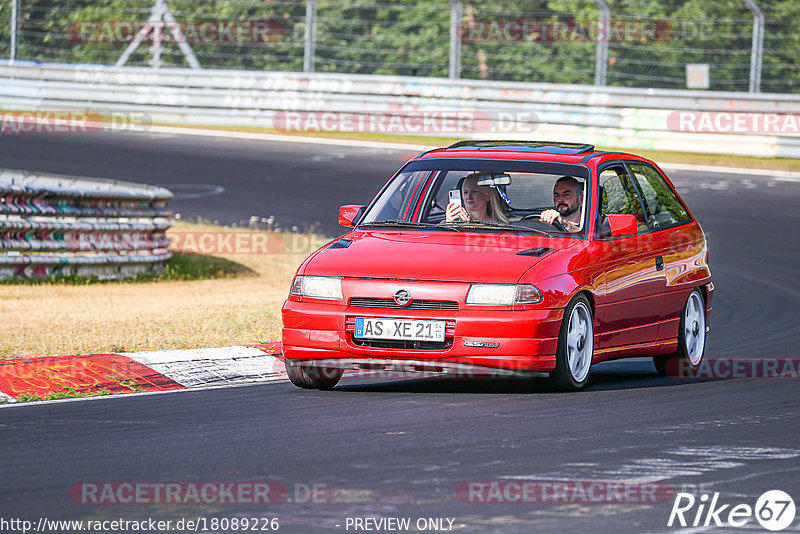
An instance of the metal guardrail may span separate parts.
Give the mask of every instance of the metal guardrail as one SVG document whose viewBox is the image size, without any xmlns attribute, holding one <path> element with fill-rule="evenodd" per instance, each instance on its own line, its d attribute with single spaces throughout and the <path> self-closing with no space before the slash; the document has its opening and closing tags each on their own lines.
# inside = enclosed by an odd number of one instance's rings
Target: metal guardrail
<svg viewBox="0 0 800 534">
<path fill-rule="evenodd" d="M 463 111 L 473 113 L 473 131 L 441 132 L 445 137 L 516 138 L 544 138 L 584 141 L 607 147 L 779 157 L 800 157 L 800 132 L 777 135 L 762 132 L 728 133 L 676 131 L 673 117 L 676 112 L 790 114 L 796 118 L 800 110 L 800 98 L 794 95 L 733 93 L 679 90 L 651 90 L 605 87 L 343 74 L 167 69 L 50 64 L 0 63 L 0 110 L 78 110 L 99 113 L 143 113 L 149 121 L 177 124 L 280 128 L 277 120 L 287 111 L 347 113 L 374 116 L 388 116 L 406 113 Z M 434 130 L 392 132 L 396 133 L 438 135 Z"/>
<path fill-rule="evenodd" d="M 127 278 L 146 273 L 160 272 L 172 254 L 168 249 L 169 241 L 164 231 L 171 226 L 167 204 L 173 193 L 163 188 L 118 181 L 83 178 L 0 169 L 0 279 L 48 277 L 58 275 L 94 276 L 101 279 Z"/>
</svg>

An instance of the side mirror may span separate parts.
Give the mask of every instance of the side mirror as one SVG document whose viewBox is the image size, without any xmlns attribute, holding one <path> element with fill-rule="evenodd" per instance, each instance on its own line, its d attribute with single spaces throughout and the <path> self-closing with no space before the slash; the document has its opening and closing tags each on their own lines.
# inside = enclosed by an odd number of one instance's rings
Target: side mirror
<svg viewBox="0 0 800 534">
<path fill-rule="evenodd" d="M 636 217 L 634 215 L 626 214 L 609 214 L 605 216 L 607 218 L 610 230 L 610 237 L 621 237 L 635 235 L 638 230 L 638 225 Z"/>
<path fill-rule="evenodd" d="M 366 206 L 362 205 L 344 205 L 339 208 L 338 217 L 338 223 L 342 226 L 349 227 L 353 227 L 356 220 L 358 220 L 364 211 Z"/>
</svg>

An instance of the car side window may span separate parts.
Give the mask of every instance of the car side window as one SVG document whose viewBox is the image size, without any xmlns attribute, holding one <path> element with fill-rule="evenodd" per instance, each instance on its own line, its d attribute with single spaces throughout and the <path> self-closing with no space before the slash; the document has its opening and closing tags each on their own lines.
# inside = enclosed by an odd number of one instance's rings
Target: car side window
<svg viewBox="0 0 800 534">
<path fill-rule="evenodd" d="M 677 196 L 672 190 L 662 176 L 652 166 L 641 164 L 629 163 L 629 167 L 643 196 L 644 210 L 646 214 L 648 229 L 655 229 L 670 226 L 690 220 L 691 218 Z"/>
<path fill-rule="evenodd" d="M 421 173 L 415 173 L 405 177 L 398 177 L 390 184 L 387 192 L 381 200 L 382 204 L 374 206 L 376 215 L 370 219 L 378 221 L 391 220 L 402 220 L 407 207 L 410 195 L 414 188 L 413 186 L 419 179 Z"/>
<path fill-rule="evenodd" d="M 646 231 L 647 227 L 642 218 L 637 199 L 632 189 L 631 182 L 623 166 L 615 166 L 602 170 L 599 179 L 600 191 L 598 220 L 596 225 L 599 238 L 608 235 L 608 225 L 605 215 L 612 214 L 627 214 L 634 215 L 637 219 L 639 232 Z"/>
</svg>

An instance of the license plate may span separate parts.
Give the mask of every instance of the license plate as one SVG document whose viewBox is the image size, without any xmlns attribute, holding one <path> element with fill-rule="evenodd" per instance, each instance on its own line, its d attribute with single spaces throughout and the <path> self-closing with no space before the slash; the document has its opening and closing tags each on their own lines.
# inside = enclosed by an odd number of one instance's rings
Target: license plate
<svg viewBox="0 0 800 534">
<path fill-rule="evenodd" d="M 436 341 L 441 342 L 445 340 L 445 321 L 361 317 L 357 317 L 355 323 L 355 331 L 354 336 L 358 338 L 371 339 L 406 340 L 419 341 Z"/>
</svg>

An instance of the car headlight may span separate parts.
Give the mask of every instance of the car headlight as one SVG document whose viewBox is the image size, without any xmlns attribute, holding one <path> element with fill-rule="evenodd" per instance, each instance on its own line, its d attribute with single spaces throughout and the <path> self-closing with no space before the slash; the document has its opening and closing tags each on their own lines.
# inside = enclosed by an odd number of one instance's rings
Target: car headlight
<svg viewBox="0 0 800 534">
<path fill-rule="evenodd" d="M 338 300 L 342 299 L 341 277 L 314 276 L 295 276 L 289 294 L 314 298 L 333 299 Z"/>
<path fill-rule="evenodd" d="M 476 305 L 498 305 L 531 304 L 542 302 L 542 294 L 535 286 L 527 284 L 472 284 L 467 296 L 466 303 Z"/>
</svg>

